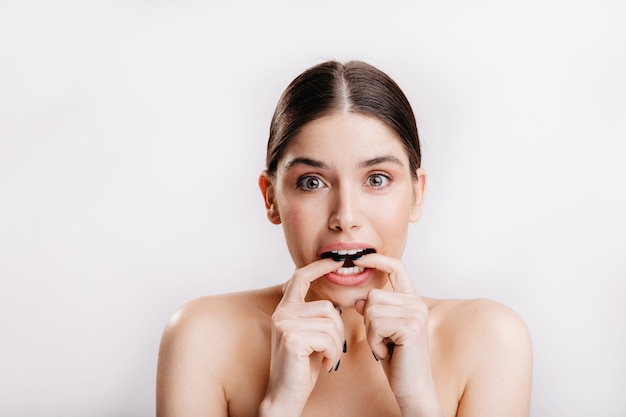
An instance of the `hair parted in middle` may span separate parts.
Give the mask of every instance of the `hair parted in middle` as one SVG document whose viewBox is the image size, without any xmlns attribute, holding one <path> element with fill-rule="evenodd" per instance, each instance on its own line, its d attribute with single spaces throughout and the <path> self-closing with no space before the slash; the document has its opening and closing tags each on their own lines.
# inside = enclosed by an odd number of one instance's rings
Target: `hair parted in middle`
<svg viewBox="0 0 626 417">
<path fill-rule="evenodd" d="M 361 61 L 351 61 L 344 64 L 337 61 L 328 61 L 307 69 L 291 82 L 280 98 L 272 119 L 267 149 L 266 168 L 270 176 L 274 176 L 280 159 L 285 148 L 307 123 L 319 118 L 336 113 L 354 113 L 375 118 L 387 125 L 402 142 L 408 155 L 412 176 L 416 179 L 416 173 L 421 164 L 421 155 L 419 139 L 414 113 L 408 100 L 398 85 L 385 73 L 373 66 Z"/>
</svg>

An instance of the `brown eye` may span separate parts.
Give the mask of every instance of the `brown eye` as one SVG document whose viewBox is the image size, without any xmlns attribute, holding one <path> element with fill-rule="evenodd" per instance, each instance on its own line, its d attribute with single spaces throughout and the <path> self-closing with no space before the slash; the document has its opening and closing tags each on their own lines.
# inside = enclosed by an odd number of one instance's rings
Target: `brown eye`
<svg viewBox="0 0 626 417">
<path fill-rule="evenodd" d="M 386 176 L 382 174 L 373 174 L 368 177 L 367 181 L 367 185 L 368 185 L 375 188 L 381 188 L 387 186 L 389 182 L 389 178 Z"/>
<path fill-rule="evenodd" d="M 322 188 L 324 184 L 318 177 L 312 176 L 307 176 L 300 178 L 297 183 L 297 186 L 302 189 L 308 191 L 320 188 Z"/>
</svg>

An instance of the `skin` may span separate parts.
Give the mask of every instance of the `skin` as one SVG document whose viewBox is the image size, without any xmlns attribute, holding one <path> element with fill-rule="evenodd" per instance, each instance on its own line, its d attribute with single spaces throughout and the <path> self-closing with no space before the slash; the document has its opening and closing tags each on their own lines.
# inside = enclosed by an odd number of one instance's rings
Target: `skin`
<svg viewBox="0 0 626 417">
<path fill-rule="evenodd" d="M 160 348 L 157 381 L 157 416 L 163 416 L 427 416 L 528 416 L 532 365 L 531 345 L 527 329 L 518 316 L 505 306 L 488 300 L 438 300 L 421 297 L 401 260 L 410 223 L 420 219 L 427 175 L 420 169 L 412 175 L 403 145 L 393 132 L 376 119 L 350 113 L 337 113 L 309 122 L 286 148 L 274 176 L 262 173 L 259 182 L 270 222 L 281 224 L 296 271 L 284 285 L 254 291 L 201 298 L 186 304 L 174 315 L 165 330 Z M 353 264 L 365 268 L 364 281 L 352 286 L 338 285 L 333 274 L 343 263 L 320 258 L 321 253 L 339 244 L 376 248 L 376 253 L 363 256 Z"/>
</svg>

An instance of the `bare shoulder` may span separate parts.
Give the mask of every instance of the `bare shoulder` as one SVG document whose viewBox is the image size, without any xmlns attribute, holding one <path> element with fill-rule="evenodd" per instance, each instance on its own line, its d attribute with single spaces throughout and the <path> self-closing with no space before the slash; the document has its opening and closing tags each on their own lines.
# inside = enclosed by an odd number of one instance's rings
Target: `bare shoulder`
<svg viewBox="0 0 626 417">
<path fill-rule="evenodd" d="M 189 344 L 199 346 L 210 342 L 212 351 L 216 354 L 221 350 L 230 351 L 229 340 L 235 346 L 239 335 L 247 333 L 246 327 L 258 327 L 259 323 L 270 318 L 280 298 L 280 291 L 279 286 L 265 289 L 201 297 L 188 302 L 175 312 L 167 324 L 164 331 L 162 344 L 166 342 L 175 342 L 179 344 Z M 221 342 L 216 344 L 218 337 Z"/>
<path fill-rule="evenodd" d="M 174 314 L 165 327 L 160 345 L 157 375 L 157 416 L 205 414 L 219 416 L 227 416 L 228 402 L 226 385 L 233 373 L 241 367 L 237 358 L 250 357 L 241 352 L 255 345 L 263 345 L 262 341 L 268 338 L 271 315 L 280 299 L 280 286 L 266 289 L 198 298 L 185 304 Z"/>
<path fill-rule="evenodd" d="M 280 291 L 278 287 L 264 289 L 211 296 L 202 297 L 188 302 L 172 315 L 164 330 L 161 345 L 161 352 L 170 346 L 178 350 L 183 350 L 191 355 L 195 350 L 199 354 L 206 356 L 208 352 L 216 356 L 231 355 L 232 351 L 232 346 L 236 346 L 240 338 L 250 336 L 250 331 L 262 328 L 265 323 L 269 324 L 269 320 L 280 299 Z"/>
<path fill-rule="evenodd" d="M 459 404 L 458 416 L 484 416 L 499 415 L 528 416 L 532 374 L 532 350 L 529 332 L 526 325 L 519 315 L 510 308 L 500 303 L 485 299 L 474 300 L 428 300 L 430 315 L 433 323 L 435 343 L 439 345 L 455 359 L 459 372 L 457 376 L 462 383 L 462 399 Z"/>
<path fill-rule="evenodd" d="M 427 303 L 429 307 L 430 316 L 434 323 L 444 335 L 450 334 L 462 338 L 465 343 L 472 344 L 487 345 L 495 343 L 505 343 L 506 341 L 529 342 L 529 335 L 527 327 L 519 315 L 509 307 L 498 302 L 486 299 L 459 300 L 461 299 L 443 300 L 428 299 Z"/>
</svg>

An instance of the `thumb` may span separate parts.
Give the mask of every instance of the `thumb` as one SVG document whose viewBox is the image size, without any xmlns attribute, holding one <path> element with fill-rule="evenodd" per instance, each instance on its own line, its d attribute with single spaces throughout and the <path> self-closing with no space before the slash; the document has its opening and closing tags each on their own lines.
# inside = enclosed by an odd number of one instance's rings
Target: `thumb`
<svg viewBox="0 0 626 417">
<path fill-rule="evenodd" d="M 364 310 L 366 302 L 366 300 L 362 299 L 360 299 L 356 301 L 354 306 L 356 310 L 359 314 L 364 315 Z"/>
</svg>

